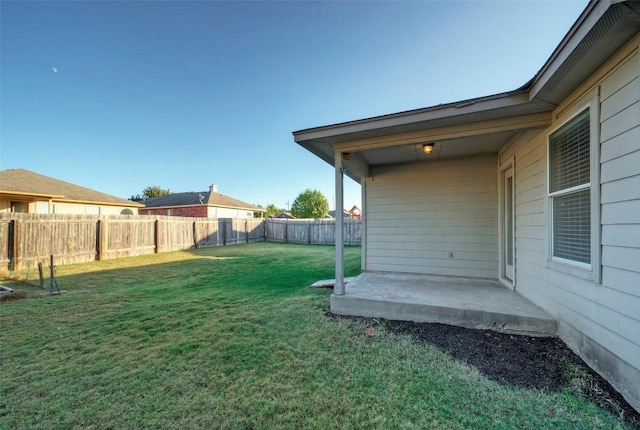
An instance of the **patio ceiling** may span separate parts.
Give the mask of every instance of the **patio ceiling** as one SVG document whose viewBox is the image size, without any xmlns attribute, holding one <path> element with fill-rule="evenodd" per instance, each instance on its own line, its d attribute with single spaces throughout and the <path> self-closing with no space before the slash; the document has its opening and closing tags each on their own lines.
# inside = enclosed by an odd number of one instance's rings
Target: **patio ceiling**
<svg viewBox="0 0 640 430">
<path fill-rule="evenodd" d="M 358 182 L 363 177 L 369 176 L 371 167 L 381 165 L 443 159 L 481 154 L 495 153 L 515 136 L 527 130 L 548 127 L 551 123 L 551 111 L 555 106 L 542 102 L 529 102 L 526 92 L 519 90 L 513 92 L 451 104 L 329 126 L 293 133 L 298 143 L 329 163 L 333 164 L 337 153 L 343 154 L 343 163 L 347 175 Z M 421 147 L 427 143 L 434 144 L 433 152 L 427 156 Z"/>
<path fill-rule="evenodd" d="M 425 154 L 423 150 L 423 143 L 410 144 L 398 146 L 374 149 L 354 154 L 353 155 L 361 158 L 370 166 L 420 161 L 426 161 L 435 160 L 479 154 L 488 154 L 495 153 L 519 132 L 507 131 L 506 132 L 494 133 L 489 135 L 475 136 L 444 140 L 424 143 L 434 143 L 433 152 L 430 154 Z"/>
</svg>

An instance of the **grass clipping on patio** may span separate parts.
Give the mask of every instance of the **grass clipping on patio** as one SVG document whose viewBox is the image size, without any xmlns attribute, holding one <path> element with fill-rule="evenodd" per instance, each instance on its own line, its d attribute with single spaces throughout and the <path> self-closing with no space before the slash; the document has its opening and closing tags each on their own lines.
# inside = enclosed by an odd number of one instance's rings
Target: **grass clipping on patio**
<svg viewBox="0 0 640 430">
<path fill-rule="evenodd" d="M 211 428 L 228 429 L 319 428 L 436 428 L 440 429 L 485 428 L 624 428 L 624 422 L 593 405 L 566 393 L 512 388 L 487 379 L 472 367 L 456 361 L 436 348 L 361 320 L 326 318 L 329 291 L 307 288 L 314 281 L 333 277 L 333 247 L 259 243 L 58 267 L 58 282 L 68 292 L 62 296 L 10 301 L 0 306 L 0 339 L 3 367 L 0 389 L 0 428 Z M 347 276 L 359 273 L 360 248 L 345 248 Z M 22 291 L 25 286 L 3 282 Z"/>
</svg>

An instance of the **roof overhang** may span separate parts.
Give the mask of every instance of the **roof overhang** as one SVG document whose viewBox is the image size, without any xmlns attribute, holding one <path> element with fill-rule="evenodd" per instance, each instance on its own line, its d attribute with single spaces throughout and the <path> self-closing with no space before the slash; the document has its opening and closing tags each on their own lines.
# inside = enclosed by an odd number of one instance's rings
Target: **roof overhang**
<svg viewBox="0 0 640 430">
<path fill-rule="evenodd" d="M 0 195 L 9 199 L 31 202 L 36 202 L 45 200 L 48 201 L 64 203 L 81 204 L 124 207 L 137 207 L 141 208 L 145 205 L 132 201 L 124 202 L 112 202 L 66 199 L 64 195 L 59 195 L 43 193 L 21 192 L 6 190 L 0 190 Z"/>
<path fill-rule="evenodd" d="M 551 123 L 551 111 L 640 29 L 640 1 L 592 1 L 584 11 L 537 75 L 523 87 L 514 91 L 442 105 L 296 131 L 292 134 L 296 142 L 333 166 L 337 154 L 343 154 L 343 162 L 347 175 L 357 181 L 370 175 L 370 167 L 383 164 L 440 159 L 486 153 L 496 153 L 504 145 L 524 131 L 548 127 Z M 426 143 L 434 143 L 434 152 L 428 156 L 423 155 L 422 145 Z"/>
<path fill-rule="evenodd" d="M 204 203 L 205 204 L 190 204 L 184 205 L 162 206 L 146 206 L 142 205 L 142 209 L 153 210 L 163 210 L 180 208 L 197 207 L 218 208 L 227 209 L 242 210 L 256 212 L 266 212 L 266 209 L 255 207 L 230 206 L 222 205 L 208 204 Z"/>
<path fill-rule="evenodd" d="M 551 110 L 555 107 L 544 102 L 530 101 L 526 91 L 517 90 L 512 92 L 426 108 L 294 132 L 295 141 L 330 164 L 334 164 L 336 153 L 349 153 L 350 160 L 343 160 L 347 174 L 356 181 L 368 176 L 370 167 L 381 164 L 426 160 L 421 148 L 423 143 L 435 143 L 434 151 L 427 159 L 437 159 L 481 153 L 494 153 L 518 132 L 549 126 L 551 122 Z"/>
<path fill-rule="evenodd" d="M 47 200 L 60 199 L 65 197 L 63 195 L 59 195 L 43 193 L 24 192 L 20 192 L 13 190 L 0 190 L 0 195 L 12 199 L 16 199 L 34 201 L 45 199 Z"/>
<path fill-rule="evenodd" d="M 124 202 L 117 202 L 99 201 L 81 200 L 77 200 L 60 198 L 54 198 L 53 201 L 55 202 L 77 204 L 84 204 L 91 205 L 108 206 L 123 207 L 144 208 L 144 205 L 140 203 L 132 201 Z"/>
<path fill-rule="evenodd" d="M 584 11 L 576 21 L 542 68 L 532 80 L 529 86 L 530 99 L 544 101 L 557 105 L 601 66 L 612 55 L 618 50 L 640 30 L 640 0 L 599 0 L 590 2 Z"/>
</svg>

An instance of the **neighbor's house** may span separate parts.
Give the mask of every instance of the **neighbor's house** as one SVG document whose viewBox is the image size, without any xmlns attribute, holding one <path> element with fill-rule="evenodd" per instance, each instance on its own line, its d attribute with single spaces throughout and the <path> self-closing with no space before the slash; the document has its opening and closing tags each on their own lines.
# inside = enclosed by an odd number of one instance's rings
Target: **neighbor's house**
<svg viewBox="0 0 640 430">
<path fill-rule="evenodd" d="M 358 206 L 354 205 L 348 212 L 349 212 L 349 218 L 352 219 L 361 219 L 362 212 Z"/>
<path fill-rule="evenodd" d="M 295 219 L 296 217 L 292 215 L 290 211 L 283 211 L 279 213 L 270 217 L 270 218 L 287 219 Z"/>
<path fill-rule="evenodd" d="M 337 207 L 343 204 L 343 172 L 361 184 L 363 205 L 362 270 L 447 275 L 498 279 L 558 319 L 558 336 L 623 394 L 632 405 L 640 407 L 640 1 L 592 1 L 587 7 L 536 76 L 523 87 L 508 93 L 293 132 L 295 141 L 335 167 Z M 341 227 L 338 218 L 335 295 L 344 294 Z"/>
<path fill-rule="evenodd" d="M 23 169 L 9 169 L 0 172 L 0 212 L 9 212 L 51 214 L 132 215 L 136 214 L 143 205 L 135 202 L 110 195 L 49 177 Z"/>
<path fill-rule="evenodd" d="M 343 217 L 346 219 L 361 219 L 361 210 L 355 205 L 349 210 L 343 209 Z M 328 212 L 328 217 L 331 218 L 335 218 L 336 216 L 336 212 L 337 211 L 333 210 Z"/>
<path fill-rule="evenodd" d="M 335 219 L 336 217 L 336 210 L 330 210 L 327 215 L 326 218 Z M 342 211 L 343 218 L 349 219 L 350 217 L 350 215 L 348 211 L 344 209 Z"/>
<path fill-rule="evenodd" d="M 246 218 L 254 218 L 254 214 L 264 214 L 265 209 L 258 207 L 218 193 L 218 187 L 215 185 L 210 185 L 209 191 L 174 193 L 164 196 L 152 198 L 145 201 L 145 207 L 139 210 L 141 215 L 161 215 L 191 217 L 248 219 Z"/>
</svg>

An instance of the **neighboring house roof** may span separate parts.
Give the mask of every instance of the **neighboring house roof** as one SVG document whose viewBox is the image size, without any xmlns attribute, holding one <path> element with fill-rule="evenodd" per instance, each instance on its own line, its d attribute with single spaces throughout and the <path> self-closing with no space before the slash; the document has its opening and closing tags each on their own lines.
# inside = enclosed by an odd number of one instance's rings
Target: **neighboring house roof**
<svg viewBox="0 0 640 430">
<path fill-rule="evenodd" d="M 145 202 L 145 208 L 167 208 L 183 206 L 190 206 L 203 205 L 226 208 L 237 209 L 250 210 L 254 212 L 265 212 L 265 209 L 250 204 L 224 195 L 210 190 L 211 191 L 174 193 L 168 195 L 147 199 Z"/>
<path fill-rule="evenodd" d="M 296 142 L 333 166 L 336 152 L 345 154 L 342 164 L 346 174 L 358 182 L 360 178 L 370 176 L 370 168 L 375 165 L 426 160 L 419 147 L 425 143 L 435 143 L 431 159 L 445 158 L 496 152 L 520 132 L 547 127 L 551 124 L 551 111 L 613 54 L 638 32 L 640 25 L 640 0 L 621 1 L 591 1 L 538 73 L 525 86 L 509 92 L 419 109 L 302 130 L 292 132 Z"/>
<path fill-rule="evenodd" d="M 271 217 L 273 218 L 290 219 L 294 219 L 297 218 L 293 216 L 290 211 L 283 211 Z"/>
<path fill-rule="evenodd" d="M 331 210 L 328 212 L 328 216 L 332 218 L 335 218 L 336 216 L 336 212 L 335 210 Z M 343 209 L 343 217 L 350 217 L 351 215 L 352 214 L 348 211 Z"/>
<path fill-rule="evenodd" d="M 9 169 L 0 171 L 0 194 L 28 197 L 32 199 L 43 199 L 57 201 L 62 201 L 71 203 L 96 204 L 116 206 L 137 207 L 142 207 L 143 205 L 135 202 L 114 196 L 56 179 L 23 169 Z"/>
</svg>

